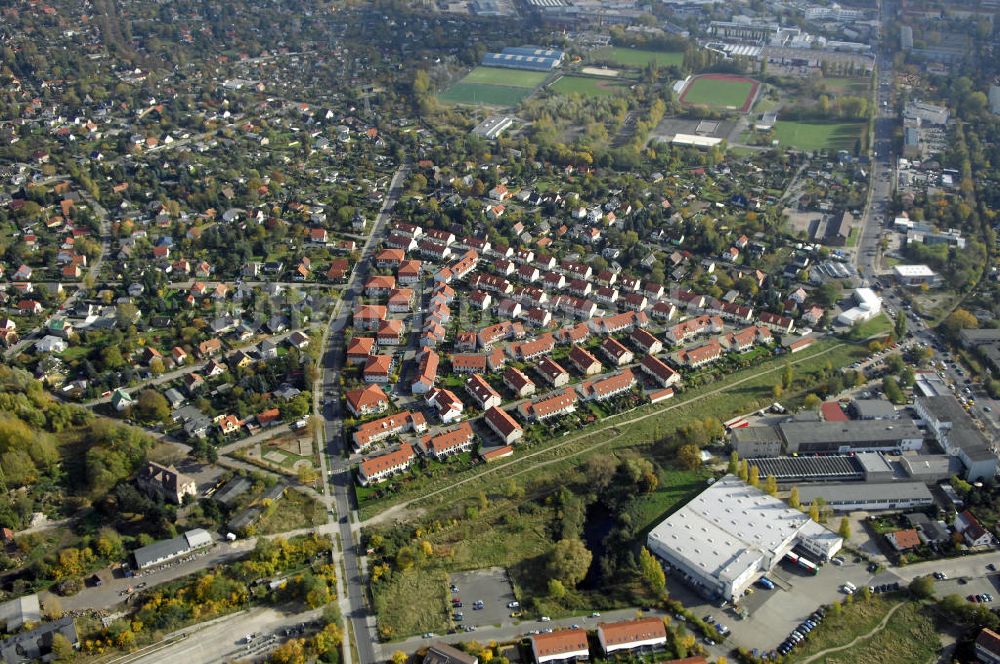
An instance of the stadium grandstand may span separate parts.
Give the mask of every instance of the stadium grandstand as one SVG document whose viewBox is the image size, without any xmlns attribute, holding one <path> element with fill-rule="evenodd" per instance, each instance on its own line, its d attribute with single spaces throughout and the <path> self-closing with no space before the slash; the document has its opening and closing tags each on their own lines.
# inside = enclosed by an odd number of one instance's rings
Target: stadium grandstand
<svg viewBox="0 0 1000 664">
<path fill-rule="evenodd" d="M 486 53 L 480 63 L 484 66 L 510 68 L 536 71 L 551 71 L 561 64 L 565 56 L 564 51 L 527 47 L 509 47 L 504 49 L 499 53 Z"/>
</svg>

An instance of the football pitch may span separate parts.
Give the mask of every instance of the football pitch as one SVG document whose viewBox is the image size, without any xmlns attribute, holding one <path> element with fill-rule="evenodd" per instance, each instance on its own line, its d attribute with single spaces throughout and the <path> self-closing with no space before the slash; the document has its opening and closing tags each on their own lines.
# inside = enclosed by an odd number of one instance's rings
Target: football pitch
<svg viewBox="0 0 1000 664">
<path fill-rule="evenodd" d="M 460 83 L 471 84 L 479 84 L 515 87 L 534 88 L 547 78 L 547 72 L 541 72 L 491 67 L 478 66 L 462 79 Z"/>
<path fill-rule="evenodd" d="M 864 123 L 832 123 L 785 121 L 779 120 L 775 125 L 774 134 L 782 147 L 796 148 L 808 151 L 831 150 L 846 150 L 853 151 L 864 127 Z"/>
<path fill-rule="evenodd" d="M 439 94 L 437 99 L 446 103 L 500 106 L 512 106 L 531 93 L 549 74 L 541 72 L 478 66 L 462 79 Z"/>
<path fill-rule="evenodd" d="M 447 103 L 474 105 L 507 106 L 515 105 L 533 91 L 529 88 L 474 84 L 460 82 L 453 85 L 437 97 L 441 101 Z"/>
<path fill-rule="evenodd" d="M 563 76 L 548 88 L 560 94 L 578 94 L 591 97 L 613 96 L 625 89 L 623 85 L 609 81 L 595 79 L 586 77 Z"/>
<path fill-rule="evenodd" d="M 759 84 L 751 79 L 736 76 L 713 74 L 694 77 L 687 85 L 680 97 L 680 101 L 685 104 L 705 106 L 726 109 L 735 109 L 745 112 L 749 110 Z"/>
</svg>

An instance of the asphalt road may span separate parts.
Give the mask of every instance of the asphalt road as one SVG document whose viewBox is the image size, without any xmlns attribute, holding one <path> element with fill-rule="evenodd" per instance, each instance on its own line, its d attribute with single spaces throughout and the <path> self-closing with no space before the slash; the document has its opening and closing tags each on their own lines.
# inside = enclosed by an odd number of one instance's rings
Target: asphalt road
<svg viewBox="0 0 1000 664">
<path fill-rule="evenodd" d="M 378 660 L 374 627 L 374 617 L 367 604 L 363 569 L 350 516 L 356 507 L 351 501 L 353 479 L 345 452 L 349 451 L 349 443 L 343 432 L 339 381 L 344 359 L 344 330 L 351 315 L 354 302 L 369 274 L 374 248 L 385 233 L 392 209 L 402 192 L 402 186 L 410 169 L 405 165 L 399 168 L 393 177 L 382 209 L 374 222 L 371 234 L 365 242 L 358 261 L 330 322 L 326 348 L 322 360 L 322 392 L 320 412 L 324 419 L 329 479 L 339 524 L 343 561 L 346 572 L 345 582 L 349 611 L 345 617 L 350 621 L 360 664 L 373 664 Z"/>
<path fill-rule="evenodd" d="M 861 220 L 862 225 L 855 255 L 855 262 L 862 280 L 868 282 L 878 274 L 880 267 L 880 242 L 882 235 L 882 225 L 888 211 L 888 205 L 892 195 L 895 150 L 893 134 L 894 128 L 898 122 L 892 102 L 893 72 L 891 58 L 879 57 L 877 61 L 878 71 L 878 87 L 876 95 L 877 109 L 871 166 L 871 186 L 868 199 Z M 883 22 L 890 15 L 889 3 L 882 3 Z"/>
</svg>

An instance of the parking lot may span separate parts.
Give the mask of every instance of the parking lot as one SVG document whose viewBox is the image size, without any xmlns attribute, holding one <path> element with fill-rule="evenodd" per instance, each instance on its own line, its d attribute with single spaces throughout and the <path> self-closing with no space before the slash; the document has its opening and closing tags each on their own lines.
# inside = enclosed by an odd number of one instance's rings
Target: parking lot
<svg viewBox="0 0 1000 664">
<path fill-rule="evenodd" d="M 510 615 L 513 609 L 508 608 L 507 604 L 515 600 L 512 587 L 506 572 L 503 568 L 493 568 L 489 569 L 452 574 L 449 582 L 458 588 L 458 592 L 451 592 L 451 598 L 461 598 L 463 606 L 455 610 L 463 612 L 464 620 L 455 623 L 457 627 L 479 627 L 489 625 L 498 625 L 511 621 Z M 478 600 L 483 602 L 482 608 L 477 609 L 473 606 Z"/>
<path fill-rule="evenodd" d="M 744 597 L 739 606 L 749 614 L 742 620 L 733 607 L 720 608 L 707 602 L 683 584 L 668 577 L 668 588 L 672 596 L 680 600 L 698 617 L 711 616 L 731 629 L 731 633 L 717 654 L 724 654 L 731 648 L 740 646 L 752 649 L 769 650 L 775 648 L 805 619 L 820 606 L 844 599 L 845 594 L 839 588 L 848 580 L 860 588 L 871 583 L 873 575 L 867 571 L 867 562 L 854 562 L 852 555 L 844 554 L 845 564 L 840 567 L 829 563 L 820 568 L 816 576 L 811 576 L 795 566 L 782 561 L 767 575 L 776 585 L 775 590 L 765 590 L 754 584 L 751 595 Z M 881 573 L 878 583 L 887 583 L 900 580 L 889 573 Z"/>
<path fill-rule="evenodd" d="M 1000 574 L 990 574 L 985 576 L 949 578 L 945 580 L 938 580 L 935 585 L 935 594 L 940 597 L 955 594 L 964 597 L 971 595 L 977 595 L 988 594 L 994 597 L 993 603 L 996 603 L 1000 597 Z"/>
</svg>

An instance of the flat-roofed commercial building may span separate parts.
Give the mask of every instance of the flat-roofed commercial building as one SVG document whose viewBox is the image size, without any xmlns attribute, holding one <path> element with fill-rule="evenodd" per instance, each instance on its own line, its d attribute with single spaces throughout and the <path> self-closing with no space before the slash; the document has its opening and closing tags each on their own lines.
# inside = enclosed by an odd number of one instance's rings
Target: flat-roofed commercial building
<svg viewBox="0 0 1000 664">
<path fill-rule="evenodd" d="M 904 285 L 917 285 L 925 283 L 931 284 L 936 283 L 939 279 L 938 275 L 926 265 L 897 265 L 893 267 L 893 275 L 897 282 Z"/>
<path fill-rule="evenodd" d="M 985 436 L 976 428 L 968 414 L 953 395 L 946 394 L 941 396 L 921 397 L 915 400 L 915 410 L 927 425 L 947 454 L 958 457 L 965 468 L 964 478 L 969 481 L 989 480 L 997 474 L 998 460 Z"/>
<path fill-rule="evenodd" d="M 810 454 L 843 453 L 866 451 L 919 451 L 923 445 L 923 432 L 909 419 L 893 420 L 860 420 L 825 422 L 819 421 L 790 421 L 774 426 L 748 427 L 732 430 L 732 444 L 742 458 L 758 456 L 775 456 L 779 454 Z"/>
<path fill-rule="evenodd" d="M 961 475 L 964 470 L 962 463 L 957 457 L 943 454 L 937 455 L 916 455 L 910 456 L 904 455 L 901 459 L 901 464 L 904 471 L 910 479 L 925 482 L 936 482 L 947 479 L 955 475 Z"/>
<path fill-rule="evenodd" d="M 860 509 L 869 510 L 891 510 L 915 508 L 933 504 L 933 498 L 927 486 L 922 482 L 897 481 L 884 483 L 824 484 L 803 485 L 799 489 L 800 502 L 808 504 L 820 497 L 835 511 L 848 511 Z"/>
<path fill-rule="evenodd" d="M 843 541 L 837 535 L 809 519 L 801 512 L 732 475 L 728 475 L 714 483 L 690 502 L 653 528 L 647 539 L 648 548 L 704 595 L 732 600 L 739 598 L 760 574 L 768 572 L 798 544 L 820 559 L 829 559 L 841 548 Z"/>
<path fill-rule="evenodd" d="M 779 425 L 780 432 L 785 442 L 785 453 L 815 453 L 861 451 L 900 451 L 921 449 L 923 442 L 923 432 L 910 420 L 887 421 L 873 420 L 854 420 L 846 422 L 815 423 L 809 422 L 790 422 Z"/>
</svg>

